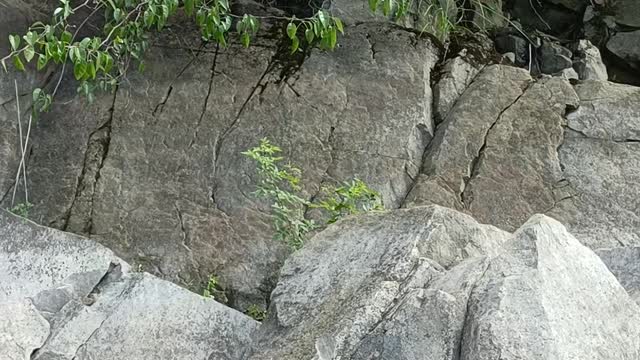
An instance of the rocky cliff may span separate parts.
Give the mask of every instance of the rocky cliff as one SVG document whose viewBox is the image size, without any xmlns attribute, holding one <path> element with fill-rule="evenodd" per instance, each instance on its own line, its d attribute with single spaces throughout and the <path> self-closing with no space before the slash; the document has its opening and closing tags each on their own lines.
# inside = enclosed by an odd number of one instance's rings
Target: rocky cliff
<svg viewBox="0 0 640 360">
<path fill-rule="evenodd" d="M 178 21 L 153 39 L 144 73 L 130 73 L 114 92 L 101 95 L 91 104 L 76 94 L 71 74 L 64 75 L 57 101 L 33 124 L 26 159 L 28 195 L 33 205 L 28 220 L 0 211 L 0 314 L 0 359 L 126 359 L 149 358 L 208 359 L 640 359 L 640 268 L 640 91 L 635 73 L 640 56 L 640 24 L 634 20 L 635 2 L 539 1 L 538 5 L 506 0 L 501 9 L 531 30 L 526 37 L 511 26 L 486 36 L 461 36 L 445 46 L 430 35 L 371 16 L 357 4 L 337 1 L 331 6 L 352 15 L 336 51 L 313 49 L 292 57 L 278 34 L 262 34 L 250 48 L 203 44 L 191 25 Z M 318 233 L 296 253 L 274 239 L 269 203 L 252 196 L 259 178 L 252 162 L 240 154 L 265 137 L 282 146 L 285 157 L 301 167 L 304 177 L 303 196 L 313 202 L 323 185 L 358 177 L 380 192 L 388 211 L 349 217 Z M 0 80 L 0 205 L 8 209 L 23 199 L 25 184 L 15 176 L 22 156 L 16 111 L 27 114 L 31 87 L 51 84 L 57 69 L 48 72 L 2 73 Z M 19 31 L 45 10 L 28 2 L 8 2 L 0 23 L 0 50 L 7 51 L 6 33 Z M 212 274 L 219 280 L 225 305 L 199 295 Z M 262 325 L 243 314 L 252 307 L 269 310 Z M 569 18 L 575 28 L 562 28 Z"/>
</svg>

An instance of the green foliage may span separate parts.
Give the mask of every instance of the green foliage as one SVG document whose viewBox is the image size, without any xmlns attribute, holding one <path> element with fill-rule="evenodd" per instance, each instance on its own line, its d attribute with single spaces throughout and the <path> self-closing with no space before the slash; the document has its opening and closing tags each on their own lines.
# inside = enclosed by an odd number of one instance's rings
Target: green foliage
<svg viewBox="0 0 640 360">
<path fill-rule="evenodd" d="M 209 279 L 205 288 L 203 291 L 203 296 L 209 298 L 216 300 L 216 299 L 223 302 L 226 302 L 226 298 L 223 291 L 221 291 L 218 279 L 215 275 L 210 275 Z"/>
<path fill-rule="evenodd" d="M 300 181 L 301 170 L 289 164 L 281 165 L 283 158 L 277 155 L 283 151 L 266 139 L 261 139 L 259 146 L 242 153 L 255 161 L 260 179 L 256 193 L 256 196 L 273 200 L 271 207 L 274 218 L 275 238 L 286 243 L 293 249 L 299 249 L 303 244 L 307 234 L 319 226 L 313 220 L 305 219 L 305 208 L 318 208 L 328 213 L 328 223 L 333 223 L 343 216 L 375 210 L 383 210 L 383 205 L 378 193 L 368 188 L 366 184 L 360 180 L 356 179 L 337 188 L 325 187 L 326 199 L 317 204 L 313 204 L 299 195 L 301 190 Z"/>
<path fill-rule="evenodd" d="M 362 180 L 355 179 L 350 182 L 346 182 L 340 187 L 327 189 L 329 196 L 328 198 L 319 202 L 319 204 L 312 204 L 311 206 L 325 210 L 330 216 L 328 223 L 332 223 L 345 216 L 371 211 L 378 211 L 384 209 L 382 201 L 379 193 L 370 189 Z"/>
<path fill-rule="evenodd" d="M 10 212 L 16 215 L 24 218 L 28 218 L 29 216 L 30 211 L 33 207 L 33 204 L 29 203 L 30 202 L 26 202 L 24 203 L 20 203 L 16 205 L 12 208 L 11 207 Z"/>
<path fill-rule="evenodd" d="M 252 318 L 257 321 L 261 322 L 265 320 L 267 316 L 267 314 L 266 310 L 261 309 L 260 307 L 254 304 L 251 304 L 247 309 L 245 313 Z"/>
<path fill-rule="evenodd" d="M 291 248 L 298 249 L 303 245 L 305 235 L 318 226 L 311 220 L 305 219 L 304 214 L 305 208 L 309 205 L 308 201 L 295 194 L 301 191 L 300 182 L 301 170 L 289 164 L 281 165 L 282 157 L 277 156 L 282 150 L 278 147 L 270 143 L 269 139 L 262 139 L 259 146 L 242 153 L 256 162 L 260 181 L 258 188 L 255 194 L 260 197 L 270 199 L 274 202 L 271 206 L 274 217 L 275 236 L 278 240 L 286 242 Z"/>
<path fill-rule="evenodd" d="M 149 46 L 149 32 L 162 30 L 181 6 L 186 14 L 193 18 L 199 29 L 203 40 L 216 42 L 221 46 L 227 46 L 233 22 L 242 44 L 248 46 L 260 27 L 259 18 L 250 14 L 238 15 L 231 13 L 230 0 L 102 0 L 86 1 L 73 8 L 70 0 L 59 0 L 59 6 L 53 11 L 51 23 L 35 22 L 23 36 L 13 35 L 9 37 L 11 53 L 0 59 L 1 66 L 7 71 L 7 62 L 11 60 L 16 69 L 23 71 L 28 63 L 34 62 L 39 71 L 52 64 L 72 67 L 74 77 L 79 82 L 78 91 L 92 101 L 96 90 L 108 91 L 114 88 L 133 64 L 140 70 L 144 69 L 144 55 Z M 311 45 L 317 42 L 322 49 L 334 49 L 337 42 L 337 32 L 343 33 L 342 22 L 322 10 L 309 19 L 275 18 L 288 21 L 287 35 L 291 40 L 292 52 L 298 51 L 302 39 Z M 90 20 L 95 21 L 95 14 L 103 15 L 104 23 L 99 35 L 78 39 L 79 32 Z M 46 110 L 54 97 L 60 80 L 51 95 L 44 94 L 42 89 L 38 89 L 39 109 Z M 77 27 L 70 19 L 81 11 L 90 13 Z M 304 38 L 297 35 L 297 30 L 304 31 Z"/>
</svg>

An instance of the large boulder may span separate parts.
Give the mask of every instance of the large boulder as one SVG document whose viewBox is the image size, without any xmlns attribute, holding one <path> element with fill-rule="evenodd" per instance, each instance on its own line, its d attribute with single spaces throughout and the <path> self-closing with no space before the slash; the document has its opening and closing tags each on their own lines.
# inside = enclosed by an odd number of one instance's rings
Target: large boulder
<svg viewBox="0 0 640 360">
<path fill-rule="evenodd" d="M 144 74 L 131 74 L 115 93 L 101 96 L 91 105 L 74 94 L 74 84 L 67 80 L 50 114 L 43 114 L 32 134 L 29 165 L 29 195 L 35 206 L 29 216 L 40 223 L 92 237 L 134 265 L 200 292 L 210 275 L 217 275 L 232 304 L 243 311 L 250 305 L 264 306 L 288 250 L 273 238 L 270 204 L 251 195 L 258 182 L 254 163 L 240 154 L 267 137 L 284 149 L 285 158 L 303 169 L 303 197 L 313 199 L 323 185 L 359 177 L 381 193 L 387 207 L 399 207 L 421 166 L 421 158 L 434 131 L 430 77 L 439 52 L 428 38 L 389 24 L 361 24 L 349 28 L 335 52 L 312 51 L 306 56 L 291 56 L 288 49 L 269 37 L 255 39 L 255 46 L 245 49 L 236 44 L 224 49 L 211 46 L 201 48 L 197 30 L 174 25 L 163 36 L 154 39 Z M 4 168 L 0 167 L 0 195 L 11 190 L 18 151 L 13 133 L 7 151 L 14 160 Z M 2 126 L 14 123 L 13 114 L 0 107 Z M 5 197 L 1 205 L 11 207 L 11 197 Z"/>
<path fill-rule="evenodd" d="M 640 151 L 640 88 L 607 82 L 587 81 L 575 86 L 576 91 L 580 98 L 580 107 L 568 115 L 564 139 L 558 150 L 559 160 L 566 182 L 563 184 L 567 199 L 559 202 L 549 214 L 565 223 L 573 234 L 585 244 L 595 249 L 599 248 L 640 245 L 640 215 L 637 210 L 640 206 L 640 200 L 636 195 L 640 190 Z"/>
<path fill-rule="evenodd" d="M 640 355 L 640 310 L 623 289 L 596 254 L 579 243 L 558 221 L 537 214 L 518 230 L 507 244 L 505 252 L 491 261 L 488 269 L 477 283 L 469 300 L 460 358 L 465 360 L 506 359 L 637 359 Z"/>
<path fill-rule="evenodd" d="M 535 213 L 545 213 L 563 222 L 579 240 L 593 249 L 640 244 L 640 219 L 637 212 L 638 206 L 638 156 L 640 88 L 603 81 L 585 81 L 574 86 L 559 78 L 546 77 L 533 82 L 525 71 L 494 64 L 485 68 L 463 92 L 436 131 L 436 135 L 427 150 L 421 172 L 405 202 L 405 207 L 433 203 L 465 211 L 481 221 L 512 232 Z"/>
<path fill-rule="evenodd" d="M 201 359 L 239 359 L 258 324 L 250 318 L 211 299 L 205 298 L 146 273 L 137 272 L 107 249 L 91 240 L 38 225 L 0 210 L 0 314 L 0 347 L 3 359 L 93 359 L 97 358 L 120 359 L 160 358 Z"/>
<path fill-rule="evenodd" d="M 560 223 L 543 215 L 535 216 L 513 235 L 476 222 L 469 217 L 448 209 L 432 206 L 366 215 L 341 221 L 316 236 L 307 246 L 287 260 L 278 285 L 272 296 L 269 318 L 261 328 L 250 359 L 423 359 L 425 354 L 438 359 L 536 359 L 543 360 L 579 358 L 602 359 L 636 359 L 640 354 L 640 310 L 596 255 L 570 235 Z"/>
<path fill-rule="evenodd" d="M 498 254 L 508 234 L 493 227 L 480 225 L 468 216 L 440 207 L 419 207 L 386 213 L 369 214 L 340 221 L 316 236 L 301 250 L 288 259 L 281 273 L 280 280 L 272 295 L 268 320 L 261 328 L 251 359 L 363 359 L 379 351 L 381 358 L 400 359 L 405 352 L 417 354 L 432 353 L 442 355 L 455 353 L 464 320 L 465 304 L 473 285 L 488 265 L 482 256 Z M 379 347 L 385 344 L 389 349 Z"/>
</svg>

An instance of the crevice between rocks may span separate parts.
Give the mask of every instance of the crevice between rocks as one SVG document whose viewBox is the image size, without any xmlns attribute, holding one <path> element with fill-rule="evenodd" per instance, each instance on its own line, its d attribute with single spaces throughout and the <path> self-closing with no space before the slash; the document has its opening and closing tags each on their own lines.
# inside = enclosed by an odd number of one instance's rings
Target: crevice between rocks
<svg viewBox="0 0 640 360">
<path fill-rule="evenodd" d="M 471 182 L 479 173 L 479 167 L 484 156 L 485 156 L 485 152 L 489 135 L 498 123 L 504 114 L 506 112 L 512 108 L 526 93 L 536 81 L 531 81 L 526 88 L 522 90 L 521 94 L 512 102 L 499 113 L 495 120 L 488 129 L 484 135 L 482 145 L 478 152 L 469 165 L 467 176 L 463 176 L 463 186 L 459 196 L 459 200 L 465 209 L 469 210 L 473 198 L 472 194 L 468 194 L 469 186 Z"/>
<path fill-rule="evenodd" d="M 93 219 L 94 211 L 93 206 L 95 199 L 95 193 L 98 182 L 101 176 L 101 171 L 105 163 L 109 150 L 111 139 L 112 125 L 115 109 L 118 89 L 117 86 L 113 93 L 111 105 L 108 118 L 105 122 L 90 134 L 85 153 L 82 170 L 77 182 L 76 190 L 73 199 L 69 208 L 62 219 L 61 229 L 65 231 L 69 231 L 77 233 L 90 235 L 93 231 Z"/>
<path fill-rule="evenodd" d="M 192 148 L 198 138 L 199 129 L 206 112 L 208 104 L 213 88 L 216 69 L 217 60 L 219 53 L 219 44 L 217 44 L 216 47 L 213 60 L 212 65 L 210 70 L 211 72 L 209 80 L 207 93 L 204 100 L 202 108 L 201 113 L 195 125 L 193 137 L 188 146 L 188 148 Z"/>
</svg>

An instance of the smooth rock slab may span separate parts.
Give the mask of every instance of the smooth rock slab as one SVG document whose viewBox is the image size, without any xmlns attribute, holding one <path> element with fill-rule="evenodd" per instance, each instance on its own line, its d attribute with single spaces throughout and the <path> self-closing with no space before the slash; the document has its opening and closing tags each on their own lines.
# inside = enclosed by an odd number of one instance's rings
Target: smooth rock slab
<svg viewBox="0 0 640 360">
<path fill-rule="evenodd" d="M 258 324 L 250 318 L 211 299 L 205 298 L 149 274 L 131 271 L 127 263 L 114 256 L 111 251 L 92 241 L 78 236 L 39 226 L 0 210 L 0 308 L 0 342 L 2 359 L 53 359 L 93 359 L 98 358 L 121 359 L 155 358 L 206 359 L 239 359 Z"/>
</svg>

